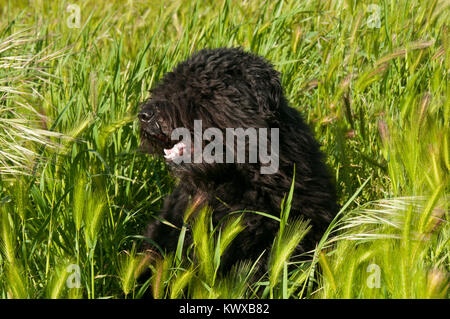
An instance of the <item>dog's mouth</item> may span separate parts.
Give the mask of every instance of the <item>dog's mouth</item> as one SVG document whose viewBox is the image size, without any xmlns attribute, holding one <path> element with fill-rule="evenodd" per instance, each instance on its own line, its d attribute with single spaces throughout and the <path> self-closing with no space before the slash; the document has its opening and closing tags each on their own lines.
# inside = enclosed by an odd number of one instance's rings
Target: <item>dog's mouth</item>
<svg viewBox="0 0 450 319">
<path fill-rule="evenodd" d="M 175 144 L 174 144 L 172 148 L 167 148 L 169 149 L 164 148 L 164 155 L 165 159 L 171 161 L 175 161 L 181 158 L 186 151 L 186 146 L 183 142 L 179 142 Z"/>
<path fill-rule="evenodd" d="M 144 148 L 147 148 L 147 151 L 154 154 L 163 155 L 167 161 L 175 161 L 180 158 L 185 154 L 186 150 L 186 145 L 182 142 L 177 141 L 173 141 L 169 139 L 167 135 L 163 134 L 155 134 L 150 132 L 145 129 L 141 129 L 141 136 L 143 143 Z"/>
</svg>

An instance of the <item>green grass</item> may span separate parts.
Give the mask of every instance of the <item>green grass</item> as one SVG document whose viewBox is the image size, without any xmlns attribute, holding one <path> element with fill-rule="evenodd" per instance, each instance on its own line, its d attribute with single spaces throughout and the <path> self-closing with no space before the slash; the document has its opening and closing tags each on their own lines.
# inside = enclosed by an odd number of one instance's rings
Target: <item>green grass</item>
<svg viewBox="0 0 450 319">
<path fill-rule="evenodd" d="M 81 28 L 68 28 L 68 1 L 0 1 L 0 298 L 140 298 L 147 288 L 160 298 L 448 298 L 450 239 L 449 215 L 450 123 L 449 83 L 450 55 L 449 5 L 444 1 L 292 1 L 170 1 L 86 1 L 80 4 Z M 280 231 L 269 254 L 268 274 L 256 279 L 255 261 L 244 261 L 227 274 L 218 273 L 221 254 L 241 229 L 241 214 L 232 214 L 221 229 L 210 226 L 211 211 L 205 209 L 187 221 L 193 224 L 194 246 L 185 247 L 182 228 L 177 251 L 162 261 L 140 254 L 137 248 L 142 243 L 145 226 L 175 184 L 161 160 L 140 153 L 137 113 L 149 90 L 163 74 L 201 47 L 239 46 L 268 58 L 281 73 L 286 96 L 312 127 L 334 173 L 342 209 L 315 250 L 298 261 L 291 251 L 307 230 L 307 221 L 289 219 L 289 196 L 280 212 Z M 136 277 L 149 266 L 153 275 L 147 283 L 137 283 Z"/>
</svg>

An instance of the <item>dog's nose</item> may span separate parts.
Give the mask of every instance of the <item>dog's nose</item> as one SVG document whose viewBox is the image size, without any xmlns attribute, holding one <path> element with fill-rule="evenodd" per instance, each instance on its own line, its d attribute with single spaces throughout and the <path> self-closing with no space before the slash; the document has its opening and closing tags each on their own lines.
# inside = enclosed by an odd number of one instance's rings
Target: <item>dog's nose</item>
<svg viewBox="0 0 450 319">
<path fill-rule="evenodd" d="M 139 121 L 140 120 L 142 122 L 146 123 L 150 122 L 151 118 L 152 120 L 153 114 L 153 113 L 145 111 L 143 111 L 138 114 Z"/>
</svg>

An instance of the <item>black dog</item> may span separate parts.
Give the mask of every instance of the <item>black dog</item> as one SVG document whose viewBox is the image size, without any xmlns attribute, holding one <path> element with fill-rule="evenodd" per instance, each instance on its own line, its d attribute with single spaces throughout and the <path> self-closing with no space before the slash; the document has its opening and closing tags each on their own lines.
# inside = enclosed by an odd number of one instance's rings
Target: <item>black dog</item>
<svg viewBox="0 0 450 319">
<path fill-rule="evenodd" d="M 279 217 L 282 199 L 289 192 L 295 164 L 296 171 L 294 195 L 290 215 L 292 217 L 302 216 L 310 221 L 312 228 L 299 247 L 299 251 L 312 250 L 337 211 L 335 190 L 318 144 L 297 111 L 289 107 L 282 91 L 279 74 L 271 65 L 262 58 L 235 48 L 203 49 L 165 75 L 159 85 L 151 90 L 151 97 L 144 105 L 140 114 L 142 147 L 146 152 L 165 156 L 173 174 L 179 179 L 179 183 L 173 192 L 165 201 L 159 216 L 178 227 L 182 226 L 184 213 L 189 203 L 208 204 L 213 210 L 213 222 L 217 224 L 227 213 L 240 210 L 263 211 Z M 260 161 L 240 163 L 236 160 L 232 163 L 175 163 L 174 158 L 190 151 L 184 145 L 170 139 L 174 128 L 185 127 L 194 135 L 194 120 L 201 120 L 203 129 L 214 127 L 224 132 L 226 128 L 279 128 L 278 169 L 273 173 L 263 174 L 261 170 L 263 166 Z M 272 219 L 253 213 L 246 213 L 244 218 L 245 230 L 239 234 L 225 252 L 221 262 L 226 269 L 239 260 L 246 259 L 255 260 L 263 250 L 270 248 L 280 225 Z M 180 231 L 155 220 L 150 223 L 146 235 L 166 251 L 175 251 Z M 276 142 L 268 135 L 268 143 Z M 187 242 L 193 240 L 188 233 Z"/>
</svg>

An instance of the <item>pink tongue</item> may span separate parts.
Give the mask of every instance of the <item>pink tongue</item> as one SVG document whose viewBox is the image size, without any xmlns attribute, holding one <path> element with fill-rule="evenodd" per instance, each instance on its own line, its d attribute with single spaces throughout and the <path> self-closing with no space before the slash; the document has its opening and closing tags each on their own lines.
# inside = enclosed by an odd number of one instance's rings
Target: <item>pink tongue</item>
<svg viewBox="0 0 450 319">
<path fill-rule="evenodd" d="M 180 142 L 176 144 L 170 149 L 164 149 L 164 153 L 165 153 L 164 157 L 169 160 L 172 160 L 178 157 L 183 155 L 183 151 L 185 147 L 186 147 L 184 143 Z"/>
</svg>

